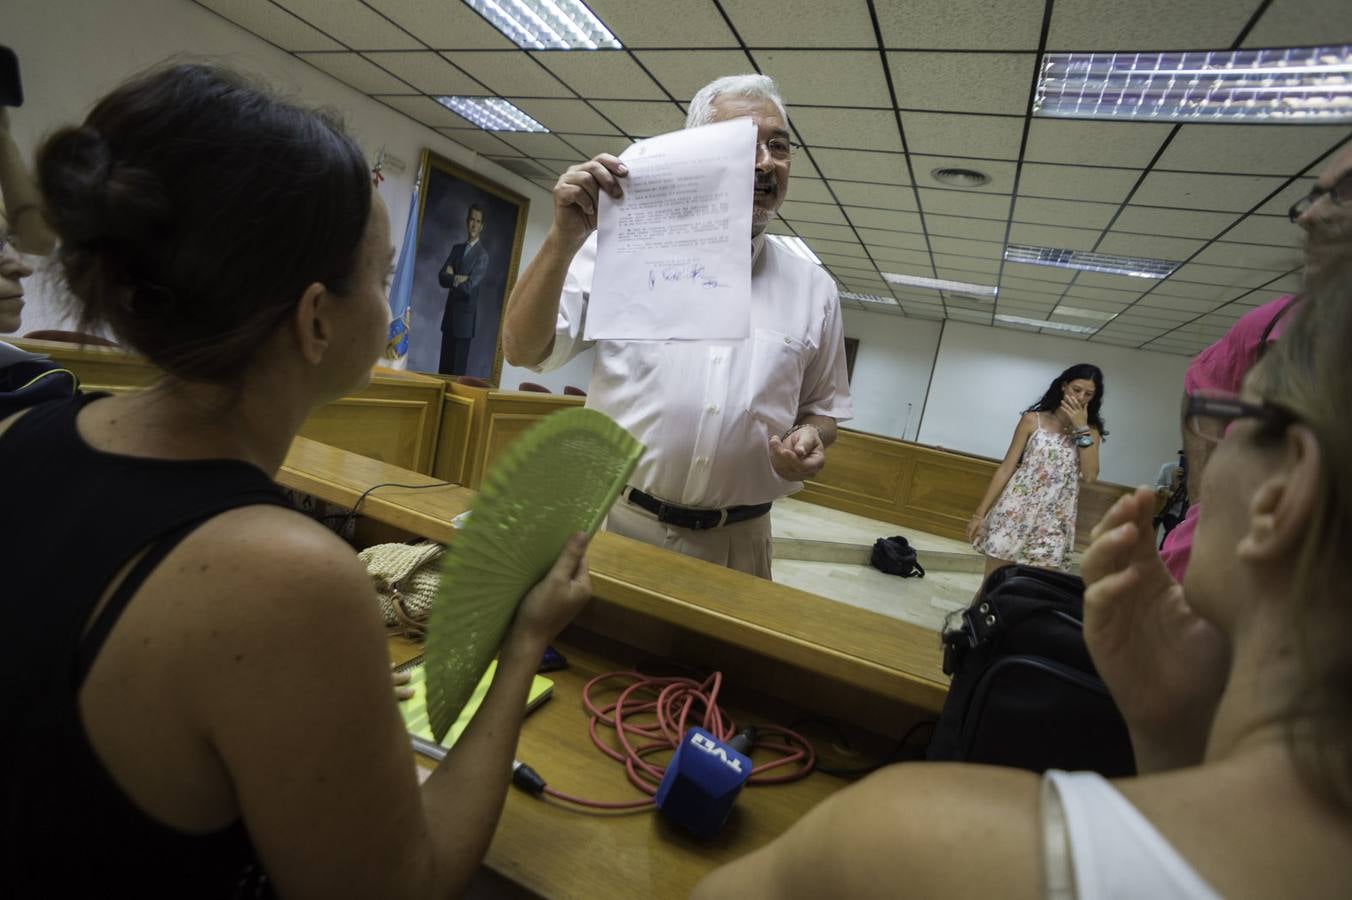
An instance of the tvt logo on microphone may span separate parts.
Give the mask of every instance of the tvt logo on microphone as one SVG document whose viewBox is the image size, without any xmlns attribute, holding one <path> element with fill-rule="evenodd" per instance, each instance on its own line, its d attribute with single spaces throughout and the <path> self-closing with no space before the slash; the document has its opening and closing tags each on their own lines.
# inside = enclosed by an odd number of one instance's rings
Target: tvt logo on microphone
<svg viewBox="0 0 1352 900">
<path fill-rule="evenodd" d="M 742 750 L 749 750 L 754 742 L 754 733 L 741 733 L 728 742 L 721 741 L 703 729 L 694 726 L 688 730 L 669 763 L 655 796 L 656 807 L 666 816 L 701 837 L 712 837 L 721 829 L 729 814 L 738 794 L 750 775 L 754 763 Z"/>
</svg>

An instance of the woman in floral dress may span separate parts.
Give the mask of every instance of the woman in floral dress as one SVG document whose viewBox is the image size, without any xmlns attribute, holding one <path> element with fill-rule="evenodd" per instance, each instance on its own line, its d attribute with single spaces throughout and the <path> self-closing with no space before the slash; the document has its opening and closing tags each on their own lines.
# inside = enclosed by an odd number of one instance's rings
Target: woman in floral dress
<svg viewBox="0 0 1352 900">
<path fill-rule="evenodd" d="M 1096 480 L 1099 469 L 1099 444 L 1107 434 L 1100 412 L 1104 394 L 1102 370 L 1088 363 L 1069 367 L 1055 379 L 1041 399 L 1022 414 L 1009 448 L 967 528 L 967 539 L 987 557 L 985 575 L 1011 563 L 1067 570 L 1074 544 L 1079 482 Z"/>
</svg>

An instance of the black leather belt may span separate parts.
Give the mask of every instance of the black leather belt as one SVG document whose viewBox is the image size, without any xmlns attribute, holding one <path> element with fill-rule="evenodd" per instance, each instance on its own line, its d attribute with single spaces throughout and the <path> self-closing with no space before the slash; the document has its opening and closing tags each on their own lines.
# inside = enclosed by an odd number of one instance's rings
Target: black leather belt
<svg viewBox="0 0 1352 900">
<path fill-rule="evenodd" d="M 771 503 L 730 507 L 723 509 L 696 509 L 670 504 L 630 486 L 623 494 L 627 501 L 654 514 L 660 522 L 694 530 L 704 530 L 753 519 L 766 514 L 771 508 Z"/>
</svg>

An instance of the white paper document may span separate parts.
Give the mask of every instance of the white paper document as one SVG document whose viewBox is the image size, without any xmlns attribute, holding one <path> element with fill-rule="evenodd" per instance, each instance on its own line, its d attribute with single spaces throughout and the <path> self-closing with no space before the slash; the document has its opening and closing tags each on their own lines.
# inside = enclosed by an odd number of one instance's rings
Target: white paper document
<svg viewBox="0 0 1352 900">
<path fill-rule="evenodd" d="M 751 227 L 757 130 L 750 118 L 740 118 L 639 141 L 620 155 L 630 173 L 620 181 L 625 195 L 617 200 L 601 191 L 598 208 L 598 249 L 584 335 L 589 340 L 700 339 L 735 339 L 749 336 L 750 305 Z"/>
</svg>

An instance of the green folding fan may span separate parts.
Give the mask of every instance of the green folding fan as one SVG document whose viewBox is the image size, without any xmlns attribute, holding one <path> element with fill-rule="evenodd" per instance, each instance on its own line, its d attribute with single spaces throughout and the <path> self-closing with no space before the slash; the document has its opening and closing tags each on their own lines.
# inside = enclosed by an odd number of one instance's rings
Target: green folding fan
<svg viewBox="0 0 1352 900">
<path fill-rule="evenodd" d="M 630 434 L 599 411 L 581 408 L 554 412 L 515 441 L 487 475 L 469 516 L 445 555 L 438 598 L 429 619 L 425 645 L 428 712 L 434 736 L 440 741 L 460 714 L 501 643 L 520 600 L 550 569 L 570 537 L 580 531 L 593 535 L 626 482 L 644 448 Z"/>
</svg>

